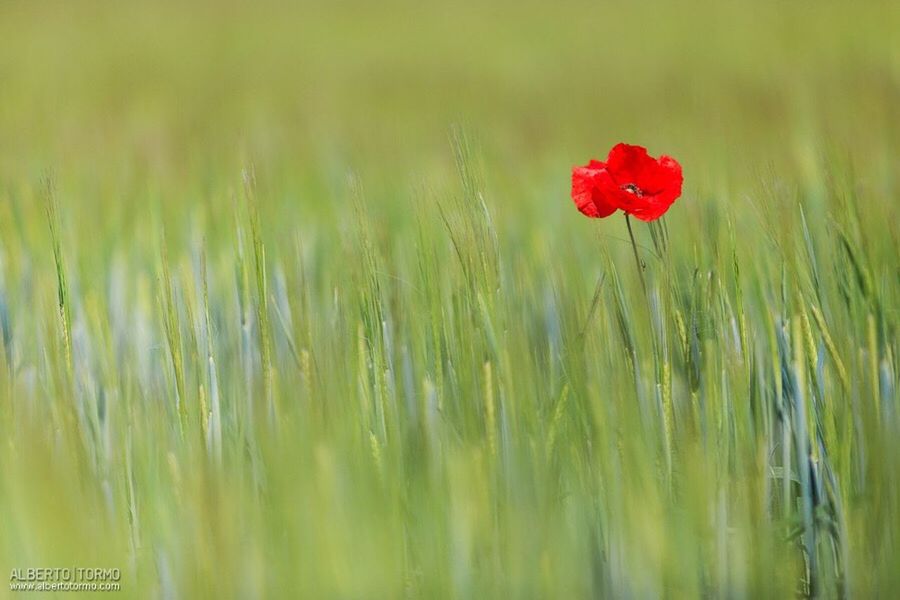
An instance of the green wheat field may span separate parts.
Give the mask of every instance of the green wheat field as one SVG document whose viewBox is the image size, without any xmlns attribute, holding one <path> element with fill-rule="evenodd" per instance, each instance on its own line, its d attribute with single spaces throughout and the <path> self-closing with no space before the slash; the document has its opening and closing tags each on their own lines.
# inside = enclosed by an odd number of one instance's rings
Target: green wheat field
<svg viewBox="0 0 900 600">
<path fill-rule="evenodd" d="M 139 2 L 9 0 L 0 4 L 0 570 L 0 597 L 123 598 L 897 598 L 900 591 L 900 9 L 895 1 L 487 2 Z M 600 221 L 581 216 L 570 198 L 571 168 L 604 155 L 618 141 L 676 157 L 685 171 L 684 193 L 659 223 L 632 222 L 643 269 L 639 273 L 622 213 Z M 117 569 L 117 591 L 28 592 L 28 569 Z"/>
</svg>

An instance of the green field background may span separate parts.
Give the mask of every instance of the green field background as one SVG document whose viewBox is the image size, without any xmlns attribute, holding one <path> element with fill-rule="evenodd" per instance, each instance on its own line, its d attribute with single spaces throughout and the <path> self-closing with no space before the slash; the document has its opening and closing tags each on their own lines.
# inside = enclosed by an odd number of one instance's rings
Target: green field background
<svg viewBox="0 0 900 600">
<path fill-rule="evenodd" d="M 192 598 L 678 598 L 895 597 L 900 589 L 900 357 L 897 337 L 900 276 L 900 6 L 895 2 L 357 2 L 0 2 L 0 575 L 31 567 L 117 567 L 123 589 L 97 596 Z M 571 166 L 601 158 L 621 140 L 678 158 L 685 173 L 684 193 L 660 224 L 634 223 L 647 290 L 643 289 L 622 214 L 600 221 L 582 217 L 569 197 Z"/>
</svg>

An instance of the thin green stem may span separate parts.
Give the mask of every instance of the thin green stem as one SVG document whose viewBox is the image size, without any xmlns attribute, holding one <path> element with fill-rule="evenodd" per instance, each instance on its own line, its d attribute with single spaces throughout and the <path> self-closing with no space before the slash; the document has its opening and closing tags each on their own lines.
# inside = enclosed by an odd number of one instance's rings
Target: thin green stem
<svg viewBox="0 0 900 600">
<path fill-rule="evenodd" d="M 645 298 L 648 298 L 648 291 L 643 272 L 643 265 L 638 253 L 637 247 L 630 220 L 630 215 L 625 212 L 625 217 L 627 228 L 632 246 L 633 251 L 641 283 L 644 292 Z"/>
</svg>

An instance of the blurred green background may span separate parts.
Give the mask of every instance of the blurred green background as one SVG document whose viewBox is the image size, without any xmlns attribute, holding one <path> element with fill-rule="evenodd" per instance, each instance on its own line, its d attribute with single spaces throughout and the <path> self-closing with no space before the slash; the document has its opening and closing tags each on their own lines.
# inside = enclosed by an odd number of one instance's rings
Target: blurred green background
<svg viewBox="0 0 900 600">
<path fill-rule="evenodd" d="M 496 176 L 535 183 L 624 139 L 684 158 L 695 190 L 715 177 L 711 157 L 747 168 L 790 161 L 798 147 L 822 136 L 843 148 L 897 147 L 896 114 L 898 54 L 896 2 L 781 2 L 596 3 L 565 2 L 351 3 L 8 2 L 2 7 L 0 69 L 3 99 L 0 120 L 4 172 L 12 174 L 51 166 L 103 180 L 161 176 L 178 182 L 252 159 L 297 176 L 333 165 L 392 180 L 391 176 L 427 173 L 446 158 L 448 124 L 463 123 L 477 135 L 488 158 L 509 167 Z"/>
<path fill-rule="evenodd" d="M 120 567 L 127 597 L 785 597 L 793 595 L 889 597 L 900 583 L 900 407 L 897 402 L 898 190 L 900 167 L 900 4 L 892 1 L 488 2 L 8 2 L 0 3 L 0 568 L 63 566 Z M 622 140 L 679 159 L 685 172 L 684 194 L 667 216 L 668 249 L 663 253 L 642 225 L 637 232 L 650 286 L 644 298 L 621 216 L 597 222 L 578 215 L 569 197 L 570 171 Z"/>
</svg>

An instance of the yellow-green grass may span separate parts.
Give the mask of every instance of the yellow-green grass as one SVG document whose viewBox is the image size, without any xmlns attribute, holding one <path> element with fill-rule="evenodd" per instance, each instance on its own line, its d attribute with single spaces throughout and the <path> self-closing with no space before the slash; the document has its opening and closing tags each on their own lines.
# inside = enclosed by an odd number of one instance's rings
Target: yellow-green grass
<svg viewBox="0 0 900 600">
<path fill-rule="evenodd" d="M 606 4 L 568 1 L 548 3 L 200 3 L 6 2 L 0 11 L 0 574 L 31 567 L 119 567 L 124 597 L 553 598 L 586 597 L 890 597 L 900 585 L 900 424 L 898 347 L 900 154 L 900 11 L 894 2 L 718 2 Z M 685 171 L 684 195 L 655 227 L 634 223 L 648 291 L 642 288 L 623 219 L 586 220 L 569 199 L 570 167 L 604 155 L 619 140 L 678 157 Z"/>
</svg>

